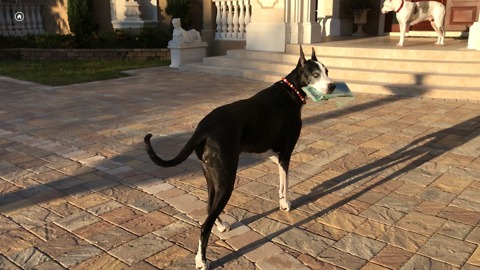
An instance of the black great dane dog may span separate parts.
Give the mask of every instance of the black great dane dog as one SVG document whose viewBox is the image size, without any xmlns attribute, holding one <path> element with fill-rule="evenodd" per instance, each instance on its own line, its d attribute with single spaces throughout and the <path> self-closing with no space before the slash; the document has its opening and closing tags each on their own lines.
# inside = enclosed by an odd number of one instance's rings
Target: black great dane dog
<svg viewBox="0 0 480 270">
<path fill-rule="evenodd" d="M 152 135 L 148 133 L 144 138 L 147 152 L 152 161 L 158 165 L 164 167 L 176 166 L 185 160 L 194 150 L 201 163 L 208 187 L 208 216 L 202 226 L 196 262 L 196 269 L 207 269 L 206 249 L 211 230 L 214 224 L 220 232 L 229 230 L 230 226 L 220 220 L 219 216 L 228 202 L 234 188 L 239 157 L 242 152 L 256 153 L 273 152 L 270 158 L 278 164 L 280 181 L 279 192 L 279 199 L 280 209 L 290 211 L 290 203 L 287 199 L 287 191 L 288 185 L 287 174 L 292 153 L 299 137 L 302 125 L 301 114 L 302 107 L 306 102 L 306 95 L 301 87 L 310 86 L 326 94 L 333 92 L 335 86 L 329 77 L 327 68 L 317 60 L 314 49 L 310 60 L 306 60 L 302 48 L 300 48 L 300 56 L 297 66 L 285 78 L 247 99 L 238 101 L 216 108 L 201 120 L 192 136 L 177 156 L 171 160 L 161 159 L 154 151 L 150 142 Z"/>
</svg>

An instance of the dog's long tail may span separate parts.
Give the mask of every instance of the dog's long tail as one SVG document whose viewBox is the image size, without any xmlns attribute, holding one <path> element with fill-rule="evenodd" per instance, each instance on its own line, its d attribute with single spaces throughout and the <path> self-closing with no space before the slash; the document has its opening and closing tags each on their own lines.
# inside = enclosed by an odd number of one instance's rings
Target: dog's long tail
<svg viewBox="0 0 480 270">
<path fill-rule="evenodd" d="M 195 139 L 193 135 L 191 139 L 190 139 L 176 157 L 170 160 L 164 160 L 159 157 L 155 152 L 152 147 L 150 140 L 152 136 L 152 134 L 148 134 L 144 137 L 144 141 L 146 145 L 146 150 L 151 160 L 156 164 L 162 167 L 172 167 L 177 165 L 181 163 L 187 159 L 189 155 L 193 152 L 197 144 L 196 140 Z"/>
</svg>

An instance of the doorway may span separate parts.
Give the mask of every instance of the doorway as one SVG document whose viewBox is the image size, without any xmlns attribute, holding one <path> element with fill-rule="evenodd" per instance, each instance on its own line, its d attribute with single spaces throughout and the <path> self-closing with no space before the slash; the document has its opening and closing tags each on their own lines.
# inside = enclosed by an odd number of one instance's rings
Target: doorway
<svg viewBox="0 0 480 270">
<path fill-rule="evenodd" d="M 478 20 L 480 8 L 480 0 L 433 0 L 437 2 L 440 2 L 446 6 L 445 27 L 446 31 L 467 32 L 471 25 Z M 385 15 L 385 32 L 399 32 L 399 26 L 394 12 L 391 12 Z M 427 20 L 411 27 L 407 30 L 425 32 L 433 32 L 431 25 Z M 422 0 L 412 0 L 412 2 L 417 2 Z"/>
</svg>

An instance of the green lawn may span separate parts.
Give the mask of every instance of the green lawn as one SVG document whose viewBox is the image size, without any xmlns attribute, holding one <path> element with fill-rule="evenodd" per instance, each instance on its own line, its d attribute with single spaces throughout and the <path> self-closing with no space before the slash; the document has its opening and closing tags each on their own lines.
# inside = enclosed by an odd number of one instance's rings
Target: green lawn
<svg viewBox="0 0 480 270">
<path fill-rule="evenodd" d="M 52 86 L 66 85 L 78 83 L 118 78 L 128 76 L 120 71 L 135 69 L 168 65 L 170 61 L 165 61 L 147 60 L 143 61 L 135 60 L 85 60 L 51 61 L 2 60 L 0 63 L 0 75 Z"/>
</svg>

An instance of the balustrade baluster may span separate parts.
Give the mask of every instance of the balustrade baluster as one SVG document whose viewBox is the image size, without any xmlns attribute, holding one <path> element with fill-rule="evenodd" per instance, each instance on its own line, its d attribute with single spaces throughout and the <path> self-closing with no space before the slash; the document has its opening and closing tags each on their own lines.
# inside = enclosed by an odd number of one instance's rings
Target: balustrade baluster
<svg viewBox="0 0 480 270">
<path fill-rule="evenodd" d="M 24 23 L 16 21 L 14 17 L 16 12 L 20 11 L 20 6 L 18 5 L 14 5 L 12 11 L 13 22 L 15 34 L 17 36 L 22 36 L 23 34 Z"/>
<path fill-rule="evenodd" d="M 226 39 L 239 40 L 244 40 L 246 37 L 246 27 L 251 19 L 251 9 L 249 0 L 212 0 L 215 4 L 216 10 L 216 16 L 215 20 L 216 24 L 216 29 L 215 38 L 218 40 Z"/>
<path fill-rule="evenodd" d="M 12 7 L 11 5 L 7 5 L 6 13 L 7 29 L 8 35 L 15 35 L 15 28 L 13 24 L 13 20 Z"/>
<path fill-rule="evenodd" d="M 32 11 L 31 16 L 34 23 L 34 28 L 33 30 L 35 34 L 42 33 L 43 26 L 39 23 L 40 18 L 36 15 L 41 13 L 39 11 L 41 7 L 42 6 L 37 5 L 33 5 L 35 6 L 32 6 Z"/>
<path fill-rule="evenodd" d="M 37 17 L 35 16 L 37 7 L 39 6 L 35 5 L 31 5 L 30 7 L 30 11 L 27 18 L 30 22 L 31 24 L 31 28 L 29 29 L 30 33 L 35 34 L 41 33 L 40 32 L 40 31 Z"/>
<path fill-rule="evenodd" d="M 34 27 L 35 23 L 32 18 L 31 13 L 32 15 L 33 5 L 27 4 L 26 3 L 23 7 L 22 11 L 24 14 L 24 26 L 23 33 L 26 34 L 33 34 L 34 32 Z"/>
<path fill-rule="evenodd" d="M 226 38 L 227 36 L 226 34 L 228 29 L 227 22 L 227 9 L 226 2 L 224 1 L 222 1 L 222 32 L 221 36 L 222 38 Z"/>
<path fill-rule="evenodd" d="M 221 23 L 221 2 L 218 0 L 215 1 L 216 11 L 216 30 L 215 37 L 216 39 L 220 39 L 221 37 L 222 26 Z"/>
<path fill-rule="evenodd" d="M 250 0 L 246 0 L 245 3 L 246 1 L 246 6 L 245 10 L 246 8 L 245 21 L 245 28 L 250 23 L 251 17 L 251 11 Z"/>
<path fill-rule="evenodd" d="M 233 21 L 232 19 L 233 27 L 233 31 L 232 38 L 238 39 L 239 37 L 239 32 L 238 34 L 239 28 L 239 11 L 238 13 L 239 5 L 238 0 L 234 0 L 233 3 Z"/>
<path fill-rule="evenodd" d="M 40 33 L 44 33 L 45 31 L 43 25 L 43 18 L 41 12 L 42 7 L 41 5 L 37 5 L 36 8 L 36 16 L 37 20 L 36 21 L 38 26 L 39 32 Z"/>
<path fill-rule="evenodd" d="M 8 6 L 1 4 L 0 5 L 0 34 L 3 35 L 8 35 L 7 20 L 6 21 L 7 10 Z"/>
<path fill-rule="evenodd" d="M 233 36 L 233 14 L 232 5 L 232 1 L 227 1 L 228 12 L 227 13 L 227 38 L 232 38 Z"/>
<path fill-rule="evenodd" d="M 245 37 L 244 33 L 245 31 L 245 17 L 244 19 L 245 13 L 244 11 L 245 7 L 245 2 L 244 0 L 240 0 L 239 3 L 239 18 L 238 22 L 239 26 L 238 31 L 238 38 L 240 39 L 244 39 Z"/>
</svg>

